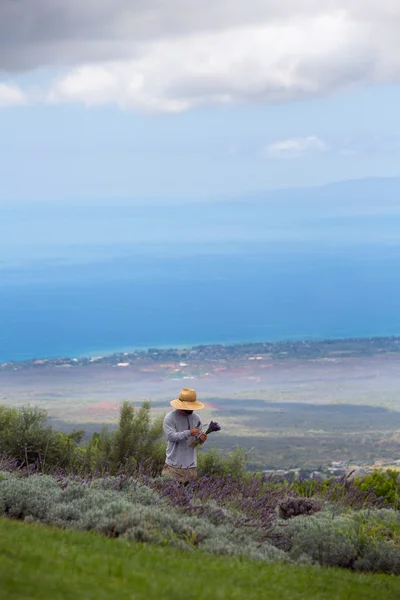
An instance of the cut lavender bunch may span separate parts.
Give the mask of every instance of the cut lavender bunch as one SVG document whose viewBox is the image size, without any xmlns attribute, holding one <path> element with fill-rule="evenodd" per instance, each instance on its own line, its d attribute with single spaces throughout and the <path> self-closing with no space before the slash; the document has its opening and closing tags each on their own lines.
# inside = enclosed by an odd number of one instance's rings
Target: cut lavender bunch
<svg viewBox="0 0 400 600">
<path fill-rule="evenodd" d="M 221 428 L 217 422 L 215 422 L 211 421 L 207 429 L 206 433 L 207 435 L 212 432 L 216 432 L 221 430 Z"/>
<path fill-rule="evenodd" d="M 220 431 L 221 429 L 220 425 L 217 422 L 211 421 L 205 433 L 207 435 L 211 434 L 209 433 Z M 193 449 L 202 443 L 200 439 L 201 438 L 198 438 L 193 441 L 192 441 L 190 445 Z"/>
</svg>

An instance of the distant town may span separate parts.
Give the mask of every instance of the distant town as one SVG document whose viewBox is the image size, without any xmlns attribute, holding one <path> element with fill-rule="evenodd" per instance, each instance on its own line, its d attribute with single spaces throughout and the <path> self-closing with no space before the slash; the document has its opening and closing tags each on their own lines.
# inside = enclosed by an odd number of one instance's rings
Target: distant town
<svg viewBox="0 0 400 600">
<path fill-rule="evenodd" d="M 11 361 L 0 364 L 0 370 L 17 369 L 28 369 L 46 366 L 63 367 L 84 367 L 95 363 L 123 368 L 142 363 L 183 363 L 187 361 L 203 363 L 208 362 L 225 362 L 231 360 L 276 360 L 295 359 L 316 360 L 323 359 L 328 360 L 384 354 L 400 353 L 400 337 L 372 337 L 311 341 L 291 341 L 248 343 L 242 343 L 227 345 L 220 344 L 200 345 L 189 348 L 151 348 L 127 352 L 119 352 L 103 356 L 68 357 L 50 358 L 39 357 L 23 361 Z"/>
<path fill-rule="evenodd" d="M 315 479 L 319 481 L 323 481 L 333 477 L 338 478 L 344 477 L 348 478 L 365 476 L 372 473 L 377 470 L 389 470 L 400 471 L 400 460 L 387 460 L 383 459 L 375 462 L 373 465 L 365 464 L 351 464 L 345 461 L 333 461 L 332 463 L 322 466 L 317 470 L 302 468 L 286 470 L 282 469 L 269 469 L 263 471 L 264 476 L 288 481 L 301 480 L 310 480 Z"/>
</svg>

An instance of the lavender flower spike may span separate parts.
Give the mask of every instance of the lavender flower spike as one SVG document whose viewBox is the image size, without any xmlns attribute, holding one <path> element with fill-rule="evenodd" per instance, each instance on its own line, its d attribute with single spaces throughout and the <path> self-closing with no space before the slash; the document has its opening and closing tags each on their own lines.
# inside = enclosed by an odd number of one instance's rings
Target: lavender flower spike
<svg viewBox="0 0 400 600">
<path fill-rule="evenodd" d="M 220 431 L 221 429 L 220 425 L 216 422 L 211 421 L 206 431 L 205 432 L 206 435 L 211 434 L 209 433 Z M 195 439 L 190 445 L 192 448 L 196 448 L 197 446 L 201 444 L 201 442 L 200 438 Z"/>
<path fill-rule="evenodd" d="M 216 422 L 211 421 L 206 431 L 207 436 L 210 433 L 220 431 L 221 429 L 220 425 Z"/>
</svg>

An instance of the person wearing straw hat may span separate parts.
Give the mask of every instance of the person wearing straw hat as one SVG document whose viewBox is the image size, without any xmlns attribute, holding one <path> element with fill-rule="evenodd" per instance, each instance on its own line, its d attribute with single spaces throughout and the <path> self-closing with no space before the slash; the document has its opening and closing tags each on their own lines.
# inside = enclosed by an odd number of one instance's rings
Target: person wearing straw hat
<svg viewBox="0 0 400 600">
<path fill-rule="evenodd" d="M 203 444 L 207 439 L 207 435 L 202 432 L 202 423 L 201 419 L 195 410 L 199 410 L 204 408 L 204 404 L 198 401 L 195 389 L 185 388 L 181 390 L 178 398 L 170 402 L 171 406 L 176 410 L 170 412 L 165 416 L 163 424 L 164 428 L 164 433 L 167 440 L 166 461 L 161 476 L 170 477 L 181 483 L 186 483 L 193 480 L 197 477 L 197 449 L 190 446 L 194 439 L 199 439 Z"/>
</svg>

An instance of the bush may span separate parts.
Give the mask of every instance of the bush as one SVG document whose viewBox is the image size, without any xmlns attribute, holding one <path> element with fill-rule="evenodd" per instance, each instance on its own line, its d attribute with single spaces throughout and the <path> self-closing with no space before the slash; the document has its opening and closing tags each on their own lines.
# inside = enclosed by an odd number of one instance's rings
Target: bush
<svg viewBox="0 0 400 600">
<path fill-rule="evenodd" d="M 34 476 L 26 478 L 18 477 L 14 475 L 9 475 L 0 482 L 0 514 L 15 518 L 22 519 L 27 516 L 31 516 L 37 519 L 42 520 L 46 519 L 51 507 L 57 500 L 61 492 L 55 480 L 49 476 Z"/>
<path fill-rule="evenodd" d="M 393 497 L 389 495 L 390 500 L 383 495 L 384 490 L 380 490 L 363 480 L 354 480 L 349 476 L 345 476 L 338 479 L 334 478 L 329 479 L 322 482 L 315 479 L 309 480 L 297 480 L 291 484 L 291 489 L 296 495 L 308 498 L 318 497 L 324 499 L 324 501 L 338 504 L 358 510 L 364 509 L 368 507 L 380 507 L 386 504 L 390 504 L 394 506 Z"/>
<path fill-rule="evenodd" d="M 40 470 L 44 471 L 48 466 L 68 468 L 74 466 L 77 455 L 78 446 L 83 436 L 83 431 L 77 431 L 67 434 L 55 430 L 47 423 L 47 412 L 35 407 L 25 406 L 19 409 L 14 409 L 0 406 L 0 453 L 13 457 L 18 463 L 28 465 L 34 463 L 39 465 Z"/>
<path fill-rule="evenodd" d="M 384 502 L 398 508 L 400 507 L 400 473 L 393 470 L 380 471 L 376 470 L 371 474 L 364 477 L 355 479 L 354 483 L 357 488 L 365 492 L 371 491 L 379 498 L 383 498 Z"/>
<path fill-rule="evenodd" d="M 388 542 L 383 540 L 380 540 L 364 548 L 362 555 L 357 558 L 354 564 L 354 569 L 359 571 L 400 575 L 400 554 L 399 549 Z"/>
<path fill-rule="evenodd" d="M 36 407 L 23 407 L 17 410 L 0 405 L 0 456 L 12 457 L 18 466 L 33 467 L 43 473 L 60 469 L 83 473 L 116 474 L 121 470 L 128 474 L 143 470 L 156 474 L 160 472 L 165 460 L 165 443 L 163 439 L 162 416 L 150 422 L 150 404 L 146 401 L 137 412 L 132 403 L 124 402 L 121 407 L 118 428 L 111 434 L 105 426 L 100 433 L 95 433 L 84 448 L 80 446 L 84 432 L 80 430 L 67 434 L 53 429 L 49 424 L 46 412 Z"/>
<path fill-rule="evenodd" d="M 294 517 L 301 516 L 308 516 L 316 513 L 322 510 L 322 506 L 320 502 L 310 498 L 297 498 L 288 498 L 279 504 L 278 513 L 280 518 L 286 520 Z"/>
<path fill-rule="evenodd" d="M 335 523 L 330 516 L 325 514 L 321 514 L 308 517 L 301 517 L 288 521 L 283 533 L 285 537 L 284 547 L 295 560 L 303 555 L 307 555 L 315 562 L 326 566 L 339 567 L 351 567 L 357 556 L 357 543 L 356 536 L 350 534 L 348 523 L 339 520 Z"/>
<path fill-rule="evenodd" d="M 243 449 L 238 448 L 224 456 L 214 448 L 212 448 L 205 452 L 199 452 L 198 457 L 198 473 L 200 477 L 204 476 L 241 478 L 245 477 L 246 471 L 246 467 L 248 460 L 248 455 Z"/>
<path fill-rule="evenodd" d="M 154 474 L 160 473 L 164 464 L 166 443 L 163 439 L 163 420 L 161 416 L 152 423 L 150 417 L 150 406 L 149 402 L 144 402 L 141 408 L 137 411 L 132 403 L 126 401 L 121 405 L 118 427 L 111 435 L 105 426 L 100 433 L 95 433 L 87 445 L 84 454 L 84 465 L 89 472 L 108 473 L 116 474 L 119 470 L 127 474 L 133 474 L 139 469 L 145 469 Z"/>
<path fill-rule="evenodd" d="M 283 531 L 284 539 L 281 543 L 283 548 L 288 552 L 292 559 L 297 560 L 303 555 L 307 555 L 314 562 L 325 566 L 342 567 L 366 571 L 377 571 L 396 574 L 400 574 L 400 515 L 395 510 L 372 510 L 356 512 L 352 511 L 338 516 L 325 511 L 308 517 L 301 516 L 286 522 L 284 528 L 277 526 Z"/>
</svg>

